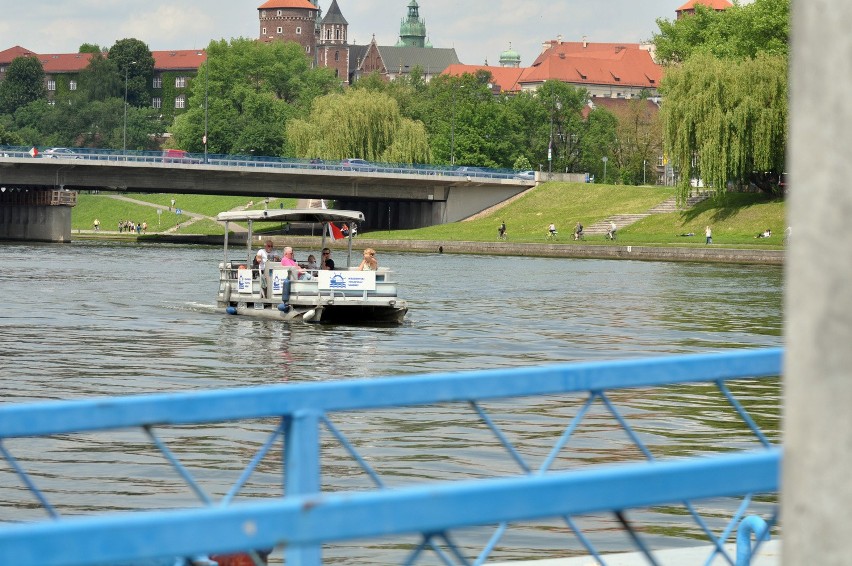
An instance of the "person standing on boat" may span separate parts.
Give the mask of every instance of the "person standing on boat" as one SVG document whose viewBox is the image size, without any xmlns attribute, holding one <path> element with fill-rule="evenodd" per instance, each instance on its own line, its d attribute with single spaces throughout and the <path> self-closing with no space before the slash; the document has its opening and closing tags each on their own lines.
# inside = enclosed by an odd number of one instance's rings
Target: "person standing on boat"
<svg viewBox="0 0 852 566">
<path fill-rule="evenodd" d="M 292 248 L 288 246 L 284 248 L 284 255 L 281 261 L 281 266 L 293 267 L 297 268 L 294 270 L 298 275 L 298 279 L 302 279 L 307 280 L 312 279 L 312 276 L 300 266 L 297 263 L 294 258 L 294 252 Z"/>
<path fill-rule="evenodd" d="M 273 257 L 273 243 L 271 240 L 267 240 L 262 248 L 259 249 L 256 255 L 263 260 L 259 263 L 259 268 L 262 272 L 265 269 L 267 260 Z"/>
<path fill-rule="evenodd" d="M 323 248 L 322 252 L 321 257 L 320 269 L 325 270 L 335 270 L 335 264 L 331 256 L 331 252 L 329 248 Z"/>
<path fill-rule="evenodd" d="M 376 271 L 378 267 L 378 263 L 375 257 L 376 253 L 374 249 L 370 248 L 366 248 L 363 253 L 364 253 L 364 258 L 358 268 L 359 271 Z"/>
</svg>

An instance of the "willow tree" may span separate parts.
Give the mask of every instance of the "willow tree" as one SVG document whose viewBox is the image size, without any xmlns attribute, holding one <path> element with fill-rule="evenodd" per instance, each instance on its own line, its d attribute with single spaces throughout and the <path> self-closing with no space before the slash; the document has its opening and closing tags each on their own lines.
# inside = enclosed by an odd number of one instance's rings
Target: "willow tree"
<svg viewBox="0 0 852 566">
<path fill-rule="evenodd" d="M 684 65 L 669 68 L 661 85 L 664 100 L 662 114 L 666 153 L 669 160 L 679 173 L 682 197 L 687 192 L 691 178 L 698 177 L 714 191 L 723 191 L 729 183 L 743 185 L 757 174 L 767 173 L 780 174 L 784 169 L 787 134 L 788 97 L 786 57 L 762 55 L 738 62 L 719 60 L 709 55 L 693 56 Z"/>
<path fill-rule="evenodd" d="M 306 158 L 340 159 L 356 157 L 374 161 L 408 163 L 424 163 L 429 161 L 429 147 L 423 123 L 402 117 L 396 100 L 384 93 L 359 89 L 349 89 L 345 93 L 322 96 L 314 100 L 310 115 L 306 120 L 294 119 L 287 124 L 287 137 L 291 148 L 297 157 Z"/>
</svg>

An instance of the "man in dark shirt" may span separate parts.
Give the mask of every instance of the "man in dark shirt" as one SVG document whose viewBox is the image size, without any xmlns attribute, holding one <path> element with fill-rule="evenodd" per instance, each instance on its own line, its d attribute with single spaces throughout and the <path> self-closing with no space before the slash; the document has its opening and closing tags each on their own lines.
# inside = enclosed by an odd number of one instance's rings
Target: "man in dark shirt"
<svg viewBox="0 0 852 566">
<path fill-rule="evenodd" d="M 321 257 L 320 268 L 323 270 L 334 270 L 335 266 L 334 262 L 330 256 L 331 253 L 329 248 L 323 248 Z"/>
</svg>

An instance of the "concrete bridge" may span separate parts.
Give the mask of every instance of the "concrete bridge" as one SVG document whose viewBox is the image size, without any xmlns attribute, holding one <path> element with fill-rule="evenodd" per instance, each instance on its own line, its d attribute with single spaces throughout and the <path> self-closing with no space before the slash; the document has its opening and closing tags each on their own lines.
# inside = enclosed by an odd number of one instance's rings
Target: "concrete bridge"
<svg viewBox="0 0 852 566">
<path fill-rule="evenodd" d="M 317 162 L 271 158 L 186 155 L 179 158 L 163 157 L 162 152 L 142 152 L 119 154 L 97 150 L 82 150 L 68 157 L 34 159 L 25 152 L 4 150 L 0 155 L 0 191 L 0 239 L 28 239 L 61 241 L 70 238 L 70 215 L 40 209 L 38 193 L 45 191 L 107 190 L 132 192 L 287 197 L 335 200 L 339 208 L 357 209 L 365 212 L 367 229 L 408 229 L 458 221 L 518 194 L 533 185 L 534 181 L 518 179 L 508 171 L 472 170 L 407 165 L 403 166 L 341 162 Z M 28 229 L 37 219 L 47 219 L 45 228 Z M 51 225 L 54 217 L 59 225 Z"/>
</svg>

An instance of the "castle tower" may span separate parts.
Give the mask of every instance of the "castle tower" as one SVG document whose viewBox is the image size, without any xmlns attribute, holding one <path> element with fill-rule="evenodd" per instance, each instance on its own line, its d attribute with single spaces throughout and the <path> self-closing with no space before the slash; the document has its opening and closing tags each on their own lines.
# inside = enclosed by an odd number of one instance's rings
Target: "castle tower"
<svg viewBox="0 0 852 566">
<path fill-rule="evenodd" d="M 306 54 L 313 60 L 316 54 L 316 25 L 319 8 L 308 0 L 268 0 L 258 8 L 259 16 L 259 39 L 264 42 L 277 41 L 292 41 L 301 45 L 304 49 Z"/>
<path fill-rule="evenodd" d="M 336 0 L 332 0 L 332 3 L 320 24 L 319 37 L 317 48 L 317 63 L 319 67 L 325 67 L 331 69 L 344 85 L 348 84 L 349 63 L 348 26 L 347 20 L 343 17 Z"/>
<path fill-rule="evenodd" d="M 408 16 L 401 21 L 400 36 L 397 46 L 426 47 L 426 28 L 425 23 L 419 16 L 419 6 L 416 0 L 412 0 L 408 5 Z"/>
</svg>

